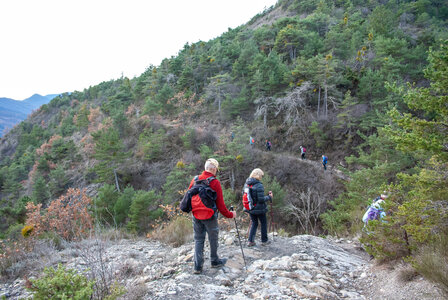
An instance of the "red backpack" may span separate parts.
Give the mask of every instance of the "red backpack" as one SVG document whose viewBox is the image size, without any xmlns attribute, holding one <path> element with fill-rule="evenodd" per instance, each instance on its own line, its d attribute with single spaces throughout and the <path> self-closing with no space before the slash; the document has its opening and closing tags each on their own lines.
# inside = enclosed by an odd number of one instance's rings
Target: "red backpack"
<svg viewBox="0 0 448 300">
<path fill-rule="evenodd" d="M 213 216 L 217 209 L 216 203 L 217 193 L 209 186 L 211 182 L 217 178 L 213 177 L 213 176 L 203 180 L 198 180 L 198 175 L 194 179 L 195 182 L 191 189 L 191 210 L 195 218 L 201 220 L 205 220 L 209 219 Z"/>
<path fill-rule="evenodd" d="M 253 209 L 256 205 L 256 204 L 252 197 L 251 193 L 253 185 L 251 185 L 245 184 L 243 190 L 243 210 L 247 212 L 253 210 Z"/>
</svg>

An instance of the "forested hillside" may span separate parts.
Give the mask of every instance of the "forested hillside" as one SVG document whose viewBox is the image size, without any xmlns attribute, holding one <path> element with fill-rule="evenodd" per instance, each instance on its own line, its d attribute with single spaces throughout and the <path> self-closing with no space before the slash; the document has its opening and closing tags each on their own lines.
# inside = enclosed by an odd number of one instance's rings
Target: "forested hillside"
<svg viewBox="0 0 448 300">
<path fill-rule="evenodd" d="M 277 4 L 256 16 L 246 24 L 229 30 L 214 40 L 188 43 L 174 56 L 166 59 L 158 66 L 151 66 L 137 78 L 121 78 L 57 97 L 8 133 L 0 142 L 0 168 L 1 230 L 4 237 L 15 238 L 31 218 L 68 205 L 72 198 L 92 199 L 91 212 L 94 222 L 142 234 L 149 232 L 167 213 L 167 206 L 176 206 L 192 177 L 200 172 L 207 157 L 215 157 L 223 167 L 219 177 L 223 184 L 226 203 L 239 206 L 243 182 L 255 166 L 266 172 L 265 189 L 275 192 L 275 218 L 285 231 L 340 235 L 360 233 L 362 214 L 373 198 L 386 191 L 389 196 L 387 203 L 387 223 L 372 222 L 364 241 L 373 255 L 383 258 L 416 255 L 421 246 L 436 241 L 447 227 L 447 112 L 448 8 L 444 0 L 393 1 L 383 0 L 280 0 Z M 322 154 L 329 156 L 330 169 L 326 173 L 318 163 Z M 35 232 L 59 231 L 44 221 Z M 307 162 L 298 160 L 300 144 L 307 147 Z M 266 139 L 272 142 L 274 151 L 266 152 L 264 146 Z M 254 148 L 249 147 L 249 135 L 257 140 Z M 72 190 L 66 195 L 68 188 L 87 189 L 85 194 Z M 346 176 L 337 173 L 339 168 Z"/>
</svg>

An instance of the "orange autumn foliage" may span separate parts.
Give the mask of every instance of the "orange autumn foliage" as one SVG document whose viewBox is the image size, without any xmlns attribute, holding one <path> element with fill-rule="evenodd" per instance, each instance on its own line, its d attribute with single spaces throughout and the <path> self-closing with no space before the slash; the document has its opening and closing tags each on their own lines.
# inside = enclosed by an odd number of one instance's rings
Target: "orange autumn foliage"
<svg viewBox="0 0 448 300">
<path fill-rule="evenodd" d="M 86 194 L 84 190 L 70 188 L 65 195 L 63 195 L 56 200 L 51 202 L 50 206 L 45 211 L 41 209 L 42 205 L 29 202 L 26 207 L 27 213 L 26 225 L 33 226 L 34 229 L 32 235 L 37 236 L 45 232 L 55 232 L 68 241 L 77 240 L 88 235 L 93 227 L 93 219 L 90 215 L 88 210 L 92 200 Z"/>
</svg>

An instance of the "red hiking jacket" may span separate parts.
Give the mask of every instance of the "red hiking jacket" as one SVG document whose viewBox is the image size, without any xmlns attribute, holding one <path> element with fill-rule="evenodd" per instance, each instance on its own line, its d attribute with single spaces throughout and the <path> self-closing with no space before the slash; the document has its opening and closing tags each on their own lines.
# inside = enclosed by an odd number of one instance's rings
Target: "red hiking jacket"
<svg viewBox="0 0 448 300">
<path fill-rule="evenodd" d="M 232 212 L 229 211 L 226 206 L 224 202 L 221 184 L 218 179 L 216 179 L 211 181 L 210 186 L 217 194 L 216 203 L 217 208 L 221 213 L 223 215 L 227 218 L 232 218 L 233 216 Z M 202 171 L 204 172 L 200 176 L 199 174 L 198 180 L 202 180 L 206 179 L 210 177 L 216 177 L 211 173 L 206 171 Z M 197 211 L 192 214 L 197 218 L 201 220 L 201 216 L 195 214 L 199 214 L 202 212 L 198 211 Z M 194 178 L 193 178 L 190 184 L 188 189 L 189 189 L 193 186 L 194 182 Z"/>
</svg>

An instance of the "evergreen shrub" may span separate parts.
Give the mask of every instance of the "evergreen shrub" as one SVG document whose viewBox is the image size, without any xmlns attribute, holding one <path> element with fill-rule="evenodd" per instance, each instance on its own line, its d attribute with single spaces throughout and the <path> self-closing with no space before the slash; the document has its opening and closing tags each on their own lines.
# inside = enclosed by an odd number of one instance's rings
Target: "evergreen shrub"
<svg viewBox="0 0 448 300">
<path fill-rule="evenodd" d="M 56 299 L 76 299 L 80 300 L 85 299 L 89 299 L 93 293 L 93 289 L 94 281 L 87 280 L 86 276 L 77 273 L 76 270 L 70 269 L 66 269 L 63 265 L 58 265 L 57 269 L 51 268 L 45 268 L 43 276 L 37 279 L 31 280 L 31 285 L 28 289 L 33 292 L 33 299 L 39 300 Z"/>
</svg>

